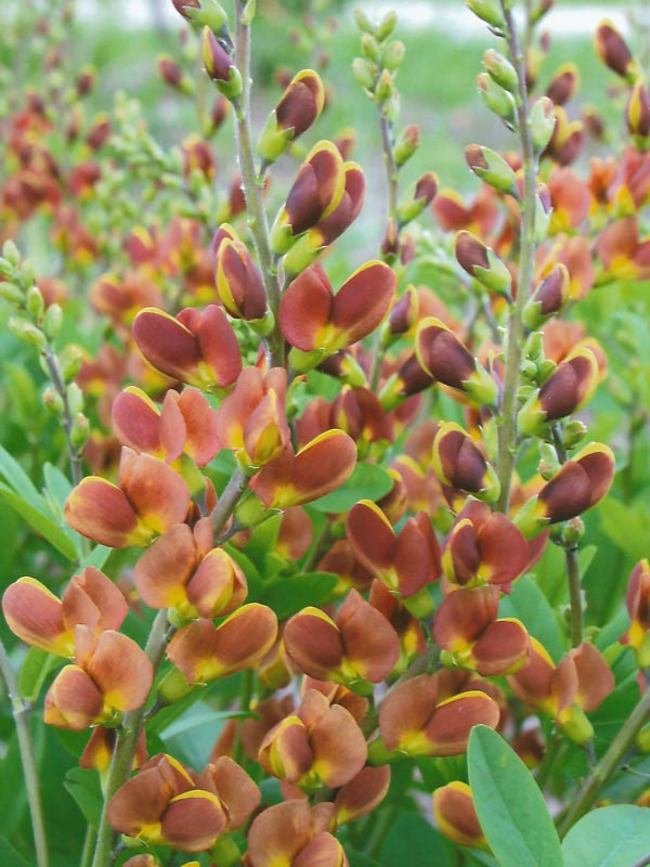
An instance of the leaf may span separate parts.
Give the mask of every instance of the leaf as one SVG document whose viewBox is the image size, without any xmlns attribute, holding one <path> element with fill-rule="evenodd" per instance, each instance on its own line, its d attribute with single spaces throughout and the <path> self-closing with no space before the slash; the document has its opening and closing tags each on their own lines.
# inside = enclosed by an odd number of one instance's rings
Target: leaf
<svg viewBox="0 0 650 867">
<path fill-rule="evenodd" d="M 453 867 L 457 862 L 451 847 L 444 837 L 422 816 L 417 813 L 407 812 L 401 814 L 391 826 L 381 850 L 380 863 L 384 865 L 402 865 L 410 867 Z"/>
<path fill-rule="evenodd" d="M 0 445 L 0 473 L 5 479 L 11 489 L 32 505 L 38 508 L 43 502 L 39 493 L 27 474 L 21 466 L 5 448 Z"/>
<path fill-rule="evenodd" d="M 602 530 L 611 540 L 635 562 L 647 556 L 647 540 L 650 535 L 650 511 L 645 507 L 639 504 L 627 505 L 615 499 L 609 498 L 601 504 Z"/>
<path fill-rule="evenodd" d="M 101 545 L 96 545 L 88 557 L 83 562 L 83 567 L 90 566 L 94 567 L 98 569 L 102 569 L 114 549 Z"/>
<path fill-rule="evenodd" d="M 524 624 L 531 635 L 540 641 L 548 651 L 555 662 L 559 661 L 564 654 L 565 649 L 563 635 L 555 613 L 543 592 L 532 577 L 524 576 L 514 583 L 511 594 L 502 600 L 499 615 L 503 617 L 512 616 L 519 618 Z"/>
<path fill-rule="evenodd" d="M 567 834 L 562 844 L 565 867 L 630 867 L 650 855 L 650 809 L 630 805 L 616 805 L 599 808 L 585 815 Z"/>
<path fill-rule="evenodd" d="M 62 473 L 60 469 L 50 463 L 46 463 L 43 468 L 43 474 L 45 482 L 46 490 L 53 502 L 61 513 L 65 502 L 72 488 L 71 484 L 67 477 Z"/>
<path fill-rule="evenodd" d="M 53 522 L 49 516 L 42 511 L 44 503 L 39 496 L 41 507 L 36 507 L 9 488 L 4 485 L 0 484 L 0 497 L 14 509 L 29 525 L 35 531 L 42 536 L 67 559 L 72 562 L 76 561 L 77 553 L 74 543 L 64 530 Z"/>
<path fill-rule="evenodd" d="M 98 827 L 103 801 L 98 772 L 93 770 L 76 767 L 69 770 L 65 777 L 64 785 L 79 807 L 87 822 L 94 828 Z"/>
<path fill-rule="evenodd" d="M 561 867 L 563 862 L 559 839 L 542 794 L 526 766 L 501 736 L 486 726 L 480 725 L 473 728 L 470 738 L 468 754 L 469 780 L 481 826 L 496 859 L 502 867 Z"/>
<path fill-rule="evenodd" d="M 0 863 L 5 867 L 29 867 L 28 863 L 4 837 L 0 837 Z"/>
<path fill-rule="evenodd" d="M 273 609 L 280 620 L 288 618 L 303 608 L 310 605 L 319 606 L 329 600 L 331 593 L 338 581 L 338 576 L 328 572 L 312 572 L 274 578 L 263 586 L 260 594 L 259 601 Z"/>
<path fill-rule="evenodd" d="M 336 490 L 316 500 L 310 504 L 312 508 L 322 512 L 333 513 L 340 513 L 348 510 L 361 499 L 369 499 L 375 501 L 387 494 L 393 486 L 393 481 L 387 472 L 382 468 L 372 464 L 358 464 L 348 480 Z"/>
<path fill-rule="evenodd" d="M 20 670 L 18 685 L 20 693 L 32 703 L 36 702 L 39 696 L 46 678 L 56 661 L 56 656 L 36 647 L 31 647 L 28 651 Z"/>
</svg>

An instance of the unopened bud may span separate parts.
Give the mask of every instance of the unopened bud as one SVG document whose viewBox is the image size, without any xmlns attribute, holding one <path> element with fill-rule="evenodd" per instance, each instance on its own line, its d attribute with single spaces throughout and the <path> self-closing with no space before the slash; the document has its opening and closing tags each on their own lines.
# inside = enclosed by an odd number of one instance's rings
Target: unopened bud
<svg viewBox="0 0 650 867">
<path fill-rule="evenodd" d="M 505 27 L 505 22 L 499 0 L 466 0 L 467 7 L 479 18 L 497 30 L 503 30 Z"/>
<path fill-rule="evenodd" d="M 477 78 L 477 86 L 487 108 L 508 123 L 513 123 L 515 115 L 515 108 L 514 101 L 511 94 L 496 83 L 488 73 L 481 73 Z"/>
<path fill-rule="evenodd" d="M 214 81 L 221 92 L 231 101 L 240 96 L 242 89 L 242 81 L 241 76 L 231 57 L 212 31 L 208 27 L 204 27 L 202 35 L 202 57 L 205 70 L 208 76 Z"/>
<path fill-rule="evenodd" d="M 611 22 L 603 21 L 597 29 L 595 39 L 595 48 L 601 60 L 611 71 L 630 82 L 634 82 L 638 75 L 638 68 L 624 39 Z"/>
<path fill-rule="evenodd" d="M 381 56 L 381 62 L 384 68 L 392 72 L 398 69 L 402 62 L 405 54 L 405 48 L 404 43 L 398 40 L 394 40 L 386 44 Z"/>
<path fill-rule="evenodd" d="M 372 69 L 367 62 L 367 61 L 360 57 L 354 59 L 352 66 L 352 70 L 354 77 L 358 84 L 367 90 L 372 91 L 374 87 L 374 77 Z"/>
<path fill-rule="evenodd" d="M 353 14 L 356 25 L 360 31 L 370 34 L 374 34 L 375 29 L 374 26 L 364 11 L 359 8 L 355 8 Z"/>
<path fill-rule="evenodd" d="M 512 277 L 508 268 L 492 249 L 483 243 L 478 237 L 467 231 L 460 231 L 456 237 L 455 252 L 457 260 L 463 269 L 472 277 L 497 294 L 507 295 L 510 291 L 512 282 Z"/>
<path fill-rule="evenodd" d="M 393 94 L 393 90 L 394 88 L 392 74 L 386 69 L 384 69 L 381 74 L 375 90 L 375 96 L 378 102 L 381 104 L 385 103 Z"/>
<path fill-rule="evenodd" d="M 51 386 L 49 386 L 44 389 L 42 396 L 44 407 L 57 416 L 61 416 L 64 411 L 64 403 L 61 395 Z"/>
<path fill-rule="evenodd" d="M 491 49 L 485 52 L 483 59 L 484 67 L 495 82 L 510 93 L 516 93 L 518 88 L 518 79 L 515 67 L 501 54 L 493 49 Z"/>
<path fill-rule="evenodd" d="M 26 294 L 26 309 L 34 321 L 40 322 L 45 309 L 45 303 L 41 292 L 37 286 L 33 284 Z"/>
<path fill-rule="evenodd" d="M 397 23 L 398 17 L 396 12 L 391 10 L 385 16 L 377 27 L 376 32 L 377 39 L 381 42 L 385 41 L 393 32 Z"/>
<path fill-rule="evenodd" d="M 381 51 L 378 43 L 374 36 L 368 33 L 364 33 L 361 40 L 362 55 L 368 60 L 375 63 L 379 62 L 381 55 Z"/>
<path fill-rule="evenodd" d="M 555 126 L 556 120 L 553 102 L 547 97 L 541 97 L 531 106 L 529 123 L 533 145 L 537 153 L 541 153 L 545 149 L 549 142 Z"/>
<path fill-rule="evenodd" d="M 40 351 L 44 349 L 46 345 L 46 338 L 42 331 L 36 326 L 24 319 L 19 317 L 11 317 L 8 323 L 9 330 L 17 337 Z"/>
<path fill-rule="evenodd" d="M 90 426 L 89 421 L 82 413 L 78 413 L 74 419 L 70 435 L 70 443 L 79 451 L 88 441 L 90 434 Z"/>
<path fill-rule="evenodd" d="M 15 244 L 11 239 L 4 242 L 2 249 L 2 256 L 11 266 L 16 267 L 20 264 L 21 256 Z"/>
<path fill-rule="evenodd" d="M 4 281 L 0 283 L 0 298 L 7 301 L 12 304 L 21 304 L 24 299 L 24 295 L 21 289 L 14 283 Z"/>
<path fill-rule="evenodd" d="M 227 15 L 220 3 L 215 0 L 172 0 L 174 8 L 187 20 L 196 26 L 201 27 L 207 26 L 216 34 L 220 33 L 227 24 Z"/>
<path fill-rule="evenodd" d="M 482 180 L 500 192 L 515 194 L 517 190 L 515 173 L 506 160 L 493 150 L 477 144 L 467 146 L 465 153 L 466 162 L 471 170 Z"/>
<path fill-rule="evenodd" d="M 581 420 L 571 420 L 564 426 L 564 444 L 566 449 L 571 450 L 574 448 L 583 440 L 587 433 L 587 427 Z"/>
<path fill-rule="evenodd" d="M 398 206 L 397 211 L 398 221 L 401 227 L 419 216 L 422 212 L 433 200 L 437 194 L 438 186 L 438 179 L 436 174 L 432 172 L 428 172 L 421 176 Z"/>
<path fill-rule="evenodd" d="M 640 78 L 632 87 L 626 106 L 625 113 L 627 126 L 631 134 L 637 136 L 644 138 L 650 136 L 650 93 L 647 87 Z"/>
<path fill-rule="evenodd" d="M 65 383 L 70 383 L 76 377 L 80 370 L 83 362 L 83 352 L 80 347 L 73 344 L 69 344 L 64 347 L 59 355 L 59 364 L 62 376 Z"/>
<path fill-rule="evenodd" d="M 545 481 L 549 481 L 560 469 L 560 464 L 556 450 L 550 443 L 542 442 L 540 446 L 540 454 L 539 473 Z"/>
<path fill-rule="evenodd" d="M 523 312 L 523 322 L 528 329 L 537 329 L 550 317 L 558 314 L 562 309 L 568 298 L 569 293 L 570 279 L 568 271 L 565 265 L 559 263 L 544 279 L 535 290 L 532 297 L 527 303 Z"/>
<path fill-rule="evenodd" d="M 61 329 L 63 322 L 63 312 L 61 306 L 56 303 L 52 303 L 46 312 L 43 321 L 43 330 L 48 339 L 52 340 L 57 337 Z"/>
<path fill-rule="evenodd" d="M 402 167 L 414 154 L 420 145 L 420 130 L 418 126 L 414 124 L 410 124 L 402 130 L 395 145 L 394 152 L 395 162 L 398 168 Z"/>
</svg>

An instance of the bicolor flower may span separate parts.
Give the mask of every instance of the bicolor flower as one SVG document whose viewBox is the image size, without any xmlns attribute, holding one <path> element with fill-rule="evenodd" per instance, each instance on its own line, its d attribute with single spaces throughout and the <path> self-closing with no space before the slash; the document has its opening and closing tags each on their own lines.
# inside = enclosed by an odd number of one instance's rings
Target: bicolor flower
<svg viewBox="0 0 650 867">
<path fill-rule="evenodd" d="M 283 261 L 285 274 L 293 276 L 299 274 L 311 265 L 323 251 L 345 232 L 357 217 L 363 205 L 365 193 L 365 179 L 361 168 L 357 163 L 349 161 L 343 164 L 344 180 L 344 192 L 340 201 L 333 211 L 325 216 L 303 234 L 292 246 Z"/>
<path fill-rule="evenodd" d="M 492 249 L 483 243 L 478 237 L 467 231 L 462 231 L 456 236 L 455 251 L 456 257 L 463 270 L 481 283 L 489 290 L 501 295 L 509 295 L 512 282 L 512 276 L 508 268 Z"/>
<path fill-rule="evenodd" d="M 515 517 L 515 522 L 525 536 L 529 537 L 537 533 L 547 525 L 569 520 L 580 515 L 600 502 L 608 492 L 613 480 L 615 469 L 615 458 L 610 448 L 604 444 L 590 443 L 564 464 L 553 478 L 545 484 L 537 496 L 528 502 Z"/>
<path fill-rule="evenodd" d="M 429 316 L 419 323 L 416 333 L 416 356 L 421 367 L 429 376 L 452 389 L 465 395 L 473 402 L 479 405 L 495 405 L 498 391 L 497 383 L 469 351 L 451 329 L 440 320 Z"/>
<path fill-rule="evenodd" d="M 304 233 L 331 215 L 342 201 L 345 191 L 345 171 L 343 159 L 335 145 L 329 141 L 320 141 L 313 147 L 300 167 L 297 177 L 290 190 L 285 203 L 277 215 L 271 231 L 271 243 L 274 252 L 279 255 L 287 253 L 295 241 Z"/>
<path fill-rule="evenodd" d="M 118 729 L 101 726 L 97 726 L 93 730 L 84 750 L 79 759 L 79 766 L 86 769 L 94 769 L 98 771 L 103 785 L 109 770 L 117 741 Z M 143 728 L 138 737 L 131 769 L 135 770 L 146 762 L 148 758 L 145 731 Z"/>
<path fill-rule="evenodd" d="M 216 414 L 200 391 L 193 388 L 185 388 L 180 394 L 172 388 L 166 392 L 162 407 L 155 404 L 144 391 L 134 386 L 129 386 L 120 393 L 113 402 L 111 413 L 113 431 L 122 444 L 138 452 L 150 454 L 171 464 L 185 453 L 200 467 L 210 462 L 220 448 L 217 432 Z"/>
<path fill-rule="evenodd" d="M 201 56 L 206 73 L 210 79 L 214 81 L 221 93 L 232 101 L 237 99 L 240 95 L 243 87 L 241 75 L 232 57 L 210 27 L 206 25 L 203 29 L 201 40 Z"/>
<path fill-rule="evenodd" d="M 312 266 L 291 283 L 282 298 L 279 311 L 279 320 L 283 335 L 294 348 L 291 359 L 295 368 L 300 371 L 309 369 L 319 363 L 326 357 L 362 339 L 377 328 L 389 310 L 395 292 L 396 278 L 391 268 L 380 261 L 370 261 L 355 271 L 335 294 L 324 270 L 318 265 Z"/>
<path fill-rule="evenodd" d="M 290 433 L 285 412 L 286 386 L 286 370 L 274 367 L 265 374 L 256 366 L 243 368 L 232 393 L 226 397 L 217 411 L 217 432 L 222 445 L 232 450 L 240 463 L 248 467 L 257 467 L 265 465 L 277 458 L 290 446 Z"/>
<path fill-rule="evenodd" d="M 150 845 L 168 845 L 185 852 L 201 852 L 212 847 L 220 835 L 242 827 L 259 804 L 261 794 L 252 779 L 231 758 L 223 757 L 207 767 L 200 775 L 193 774 L 172 756 L 159 754 L 146 763 L 135 776 L 124 783 L 110 800 L 108 810 L 108 819 L 113 828 L 125 835 Z"/>
<path fill-rule="evenodd" d="M 561 263 L 554 266 L 535 289 L 532 296 L 524 308 L 523 321 L 527 328 L 531 330 L 538 328 L 549 318 L 560 313 L 569 298 L 570 292 L 570 277 L 567 267 Z"/>
<path fill-rule="evenodd" d="M 126 712 L 141 707 L 147 699 L 153 680 L 153 667 L 147 655 L 133 640 L 115 630 L 106 630 L 97 637 L 89 627 L 77 626 L 75 630 L 75 664 L 66 665 L 56 676 L 46 695 L 44 716 L 45 722 L 52 725 L 77 731 L 96 725 L 114 725 Z"/>
<path fill-rule="evenodd" d="M 372 812 L 384 799 L 388 791 L 391 778 L 391 771 L 388 765 L 376 767 L 368 766 L 364 768 L 338 790 L 334 803 L 335 807 L 334 821 L 337 827 L 346 824 Z"/>
<path fill-rule="evenodd" d="M 440 575 L 440 549 L 428 516 L 425 512 L 421 512 L 415 517 L 409 518 L 399 533 L 395 532 L 389 520 L 379 506 L 370 500 L 361 500 L 348 513 L 346 524 L 347 536 L 356 558 L 396 595 L 409 601 Z"/>
<path fill-rule="evenodd" d="M 321 609 L 309 606 L 298 613 L 287 622 L 284 632 L 284 642 L 291 663 L 295 669 L 319 680 L 326 680 L 347 685 L 362 681 L 377 683 L 384 679 L 392 670 L 399 656 L 399 640 L 395 631 L 382 614 L 363 599 L 357 591 L 352 590 L 338 611 L 334 620 Z"/>
<path fill-rule="evenodd" d="M 23 577 L 11 584 L 5 591 L 2 598 L 2 609 L 9 628 L 24 642 L 54 655 L 71 658 L 75 652 L 75 627 L 81 624 L 96 632 L 119 629 L 128 612 L 128 605 L 118 587 L 98 569 L 88 567 L 71 579 L 60 599 L 38 580 L 30 577 Z"/>
<path fill-rule="evenodd" d="M 647 559 L 642 559 L 634 568 L 629 579 L 626 596 L 626 604 L 630 620 L 630 625 L 621 639 L 621 643 L 630 645 L 635 651 L 640 668 L 647 668 L 650 664 L 650 564 Z"/>
<path fill-rule="evenodd" d="M 357 451 L 354 441 L 343 431 L 332 429 L 321 434 L 309 442 L 295 454 L 289 447 L 277 458 L 265 466 L 251 481 L 250 486 L 266 508 L 284 509 L 310 502 L 336 489 L 348 479 L 356 464 Z"/>
<path fill-rule="evenodd" d="M 441 699 L 437 675 L 423 674 L 399 683 L 388 693 L 381 705 L 379 722 L 382 739 L 387 749 L 411 756 L 450 756 L 465 753 L 470 733 L 474 725 L 483 724 L 495 728 L 499 720 L 500 712 L 496 702 L 482 691 L 472 690 Z"/>
<path fill-rule="evenodd" d="M 650 136 L 650 93 L 645 83 L 640 79 L 635 82 L 630 92 L 625 111 L 626 123 L 631 134 L 643 138 Z"/>
<path fill-rule="evenodd" d="M 446 661 L 476 671 L 483 676 L 496 676 L 513 673 L 525 663 L 529 652 L 529 636 L 523 624 L 515 618 L 497 619 L 500 593 L 498 587 L 488 585 L 469 590 L 461 588 L 448 593 L 436 612 L 433 631 L 435 641 L 446 654 Z"/>
<path fill-rule="evenodd" d="M 364 590 L 373 582 L 373 574 L 364 567 L 356 558 L 351 545 L 347 539 L 341 539 L 336 541 L 323 556 L 318 563 L 318 570 L 336 574 L 339 579 L 333 593 L 338 597 L 346 595 L 350 589 Z"/>
<path fill-rule="evenodd" d="M 286 717 L 268 732 L 260 746 L 258 760 L 266 771 L 282 780 L 309 790 L 318 787 L 338 788 L 353 779 L 365 764 L 367 753 L 365 737 L 351 714 L 339 704 L 331 704 L 325 696 L 316 690 L 309 689 L 304 694 L 300 705 L 296 712 Z"/>
<path fill-rule="evenodd" d="M 205 683 L 244 669 L 254 667 L 271 648 L 276 639 L 278 626 L 274 612 L 265 605 L 251 603 L 238 608 L 216 627 L 210 619 L 201 619 L 181 628 L 170 641 L 167 652 L 168 657 L 179 669 L 189 684 Z"/>
<path fill-rule="evenodd" d="M 614 678 L 609 667 L 600 653 L 592 644 L 584 643 L 570 651 L 556 666 L 542 644 L 532 637 L 530 643 L 531 650 L 528 662 L 507 680 L 516 696 L 539 711 L 554 717 L 567 735 L 577 743 L 584 743 L 593 737 L 593 728 L 585 713 L 595 711 L 603 700 L 614 689 Z"/>
<path fill-rule="evenodd" d="M 426 647 L 426 640 L 421 622 L 380 580 L 376 579 L 372 583 L 368 601 L 375 608 L 381 612 L 395 630 L 398 636 L 400 644 L 400 656 L 394 670 L 399 673 L 404 671 L 409 661 L 417 654 L 423 653 Z"/>
<path fill-rule="evenodd" d="M 518 429 L 524 436 L 543 435 L 548 424 L 570 415 L 582 408 L 590 401 L 597 387 L 599 379 L 599 364 L 594 354 L 588 346 L 583 345 L 577 347 L 562 361 L 540 389 L 534 392 L 521 409 L 518 416 Z"/>
<path fill-rule="evenodd" d="M 287 149 L 288 145 L 310 128 L 318 118 L 323 109 L 325 98 L 325 90 L 319 74 L 310 69 L 305 69 L 296 74 L 288 85 L 280 100 L 269 116 L 261 135 L 257 146 L 258 154 L 267 165 L 273 162 Z"/>
<path fill-rule="evenodd" d="M 639 73 L 638 67 L 624 39 L 612 23 L 605 20 L 597 28 L 594 40 L 596 51 L 601 60 L 611 71 L 630 82 L 633 83 Z"/>
<path fill-rule="evenodd" d="M 209 305 L 202 310 L 187 307 L 174 317 L 163 310 L 151 307 L 141 310 L 135 318 L 132 331 L 134 339 L 141 353 L 149 364 L 161 373 L 206 391 L 218 391 L 229 387 L 236 381 L 242 366 L 240 349 L 235 335 L 223 310 L 215 305 Z"/>
<path fill-rule="evenodd" d="M 349 867 L 349 862 L 341 845 L 328 830 L 332 821 L 332 804 L 326 802 L 311 806 L 306 800 L 292 799 L 267 808 L 255 818 L 248 833 L 248 849 L 244 859 L 245 867 L 313 867 Z"/>
<path fill-rule="evenodd" d="M 151 608 L 171 608 L 179 621 L 198 618 L 215 618 L 231 613 L 243 603 L 247 594 L 247 583 L 244 573 L 223 548 L 214 548 L 212 544 L 212 526 L 209 519 L 201 519 L 192 530 L 187 524 L 176 524 L 160 537 L 140 558 L 135 567 L 134 580 L 141 598 Z"/>
<path fill-rule="evenodd" d="M 183 479 L 163 461 L 145 454 L 137 454 L 127 446 L 122 448 L 117 486 L 98 476 L 85 477 L 71 492 L 66 502 L 64 512 L 67 523 L 80 533 L 98 543 L 116 548 L 129 547 L 146 547 L 156 535 L 162 534 L 172 526 L 185 520 L 190 504 L 189 492 Z"/>
<path fill-rule="evenodd" d="M 238 237 L 233 228 L 228 224 L 223 224 L 216 233 L 212 246 L 216 259 L 215 281 L 218 295 L 225 309 L 233 318 L 251 321 L 263 320 L 267 311 L 267 301 L 262 276 L 246 246 Z"/>
<path fill-rule="evenodd" d="M 300 507 L 290 507 L 283 512 L 274 551 L 277 556 L 289 561 L 296 561 L 306 554 L 313 540 L 313 525 L 305 510 Z"/>
<path fill-rule="evenodd" d="M 528 544 L 520 531 L 508 517 L 498 512 L 492 512 L 488 506 L 475 500 L 470 500 L 459 514 L 444 544 L 442 555 L 442 568 L 447 579 L 454 584 L 470 588 L 484 584 L 509 585 L 526 570 L 531 558 Z"/>
<path fill-rule="evenodd" d="M 552 100 L 555 105 L 563 105 L 567 103 L 575 93 L 579 85 L 580 75 L 577 67 L 574 63 L 570 62 L 564 64 L 557 70 L 548 86 L 546 90 L 546 96 Z"/>
<path fill-rule="evenodd" d="M 433 812 L 437 827 L 448 839 L 460 846 L 488 850 L 489 848 L 478 819 L 474 805 L 472 793 L 468 784 L 461 781 L 454 781 L 435 790 L 433 794 Z"/>
<path fill-rule="evenodd" d="M 499 495 L 500 487 L 497 475 L 469 434 L 459 425 L 453 422 L 441 422 L 434 439 L 432 454 L 432 466 L 440 482 L 447 487 L 468 493 L 488 502 L 495 502 Z"/>
</svg>

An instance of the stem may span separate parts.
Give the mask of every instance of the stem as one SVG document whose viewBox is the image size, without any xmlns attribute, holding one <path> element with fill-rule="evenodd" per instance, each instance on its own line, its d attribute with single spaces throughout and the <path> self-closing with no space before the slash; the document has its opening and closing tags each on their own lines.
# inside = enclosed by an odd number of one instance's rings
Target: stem
<svg viewBox="0 0 650 867">
<path fill-rule="evenodd" d="M 575 823 L 590 809 L 602 787 L 606 784 L 618 767 L 621 760 L 632 744 L 638 732 L 646 721 L 650 712 L 650 688 L 646 688 L 645 692 L 636 706 L 610 745 L 607 751 L 593 770 L 570 806 L 560 828 L 560 835 L 564 836 Z"/>
<path fill-rule="evenodd" d="M 254 680 L 254 672 L 251 668 L 244 672 L 244 684 L 239 708 L 243 711 L 249 712 L 253 696 Z M 241 721 L 237 721 L 236 736 L 233 752 L 233 757 L 234 761 L 241 765 L 244 755 L 244 746 L 241 737 L 240 729 Z"/>
<path fill-rule="evenodd" d="M 537 774 L 536 781 L 540 789 L 543 791 L 546 784 L 565 745 L 558 732 L 556 731 L 553 737 Z"/>
<path fill-rule="evenodd" d="M 506 355 L 506 369 L 500 421 L 498 428 L 498 450 L 497 471 L 501 487 L 498 509 L 504 513 L 508 510 L 512 476 L 515 464 L 517 427 L 517 402 L 522 354 L 523 332 L 522 316 L 524 307 L 530 296 L 532 286 L 535 246 L 534 238 L 535 218 L 536 162 L 529 124 L 529 108 L 526 84 L 525 55 L 519 41 L 511 10 L 503 0 L 502 7 L 507 26 L 507 39 L 512 61 L 516 69 L 518 81 L 517 123 L 522 155 L 524 190 L 521 206 L 521 233 L 517 291 L 516 297 L 510 308 Z"/>
<path fill-rule="evenodd" d="M 92 860 L 96 837 L 95 832 L 91 825 L 88 825 L 86 831 L 80 863 L 80 867 L 90 867 Z"/>
<path fill-rule="evenodd" d="M 67 391 L 56 354 L 49 344 L 44 351 L 44 359 L 53 385 L 63 404 L 63 427 L 65 435 L 72 479 L 74 486 L 78 485 L 83 477 L 83 470 L 80 452 L 72 443 L 73 420 L 70 408 Z"/>
<path fill-rule="evenodd" d="M 111 862 L 113 844 L 115 835 L 108 821 L 108 806 L 112 797 L 126 780 L 132 768 L 134 755 L 145 713 L 146 701 L 141 707 L 129 712 L 125 715 L 112 758 L 104 797 L 104 801 L 97 836 L 97 840 L 92 867 L 107 867 Z M 152 663 L 155 672 L 161 661 L 167 641 L 167 609 L 159 611 L 153 623 L 145 648 L 145 652 Z"/>
<path fill-rule="evenodd" d="M 238 467 L 232 475 L 217 504 L 211 515 L 214 536 L 217 537 L 220 533 L 233 512 L 247 486 L 248 478 L 242 469 Z"/>
<path fill-rule="evenodd" d="M 43 816 L 34 746 L 29 721 L 29 704 L 20 694 L 14 672 L 4 644 L 0 640 L 0 676 L 4 682 L 12 707 L 12 711 L 15 723 L 31 820 L 36 856 L 36 867 L 48 867 L 49 860 L 45 828 Z"/>
<path fill-rule="evenodd" d="M 269 340 L 273 365 L 284 366 L 284 341 L 278 325 L 278 311 L 281 292 L 270 244 L 267 217 L 263 200 L 263 180 L 256 171 L 251 131 L 250 112 L 251 79 L 250 74 L 250 25 L 244 23 L 243 16 L 244 5 L 240 0 L 236 0 L 236 25 L 235 46 L 236 60 L 243 84 L 241 95 L 234 105 L 236 120 L 235 126 L 238 160 L 242 178 L 242 185 L 247 208 L 248 222 L 260 266 L 268 303 L 275 319 L 275 328 Z"/>
</svg>

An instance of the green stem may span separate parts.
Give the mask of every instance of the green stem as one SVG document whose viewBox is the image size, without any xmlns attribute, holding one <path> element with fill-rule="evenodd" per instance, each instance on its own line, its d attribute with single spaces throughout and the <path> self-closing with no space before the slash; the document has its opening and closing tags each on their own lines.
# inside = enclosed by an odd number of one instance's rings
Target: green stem
<svg viewBox="0 0 650 867">
<path fill-rule="evenodd" d="M 87 826 L 80 863 L 80 867 L 90 867 L 92 861 L 95 844 L 96 836 L 94 828 L 90 824 Z"/>
<path fill-rule="evenodd" d="M 557 761 L 564 750 L 565 744 L 557 731 L 555 733 L 537 774 L 536 779 L 538 786 L 543 791 Z"/>
<path fill-rule="evenodd" d="M 244 672 L 244 683 L 240 703 L 240 710 L 247 712 L 250 710 L 254 688 L 254 672 L 251 668 Z M 240 731 L 241 720 L 237 722 L 236 733 L 236 738 L 233 750 L 233 760 L 239 764 L 242 763 L 244 756 L 244 746 L 241 738 Z"/>
<path fill-rule="evenodd" d="M 72 444 L 72 434 L 74 423 L 70 407 L 67 391 L 56 354 L 50 345 L 47 345 L 43 353 L 44 358 L 50 378 L 55 390 L 62 400 L 63 408 L 63 428 L 65 434 L 73 485 L 78 485 L 83 477 L 83 469 L 80 451 Z"/>
<path fill-rule="evenodd" d="M 237 468 L 231 477 L 226 487 L 220 497 L 215 508 L 210 515 L 213 527 L 213 533 L 216 539 L 223 529 L 226 523 L 232 514 L 235 508 L 246 488 L 248 483 L 248 479 L 242 468 Z"/>
<path fill-rule="evenodd" d="M 49 861 L 46 834 L 43 816 L 34 746 L 29 721 L 29 703 L 21 696 L 13 669 L 5 647 L 0 640 L 0 675 L 5 685 L 12 707 L 12 711 L 16 727 L 17 737 L 30 813 L 36 856 L 36 867 L 48 867 Z"/>
<path fill-rule="evenodd" d="M 521 147 L 524 186 L 523 199 L 521 205 L 521 233 L 517 291 L 516 298 L 510 308 L 506 354 L 506 368 L 503 394 L 498 431 L 498 450 L 497 471 L 501 487 L 498 509 L 504 513 L 508 510 L 511 484 L 516 454 L 518 395 L 523 339 L 523 309 L 530 296 L 532 287 L 535 246 L 534 238 L 535 222 L 536 162 L 529 124 L 529 109 L 526 82 L 525 54 L 519 40 L 510 6 L 502 0 L 502 7 L 507 27 L 507 38 L 512 62 L 517 72 L 518 83 L 517 124 Z"/>
<path fill-rule="evenodd" d="M 579 792 L 571 804 L 560 826 L 560 835 L 564 836 L 575 823 L 590 809 L 602 788 L 608 781 L 617 769 L 623 757 L 630 747 L 639 731 L 646 722 L 650 713 L 650 688 L 647 688 L 640 700 L 610 745 L 607 751 L 589 775 Z"/>
<path fill-rule="evenodd" d="M 107 781 L 92 867 L 108 867 L 111 861 L 115 835 L 108 821 L 108 806 L 112 797 L 126 780 L 131 770 L 136 747 L 142 726 L 147 702 L 125 715 L 112 758 Z M 167 610 L 160 610 L 154 621 L 145 648 L 145 652 L 152 663 L 154 671 L 158 668 L 163 656 L 167 640 Z"/>
<path fill-rule="evenodd" d="M 275 328 L 269 340 L 272 362 L 276 366 L 284 366 L 284 342 L 278 323 L 278 311 L 281 293 L 270 244 L 267 217 L 263 199 L 263 180 L 256 171 L 250 119 L 251 77 L 250 73 L 251 27 L 243 21 L 244 4 L 240 0 L 236 0 L 236 24 L 235 47 L 237 65 L 242 78 L 243 85 L 241 95 L 234 105 L 236 118 L 235 124 L 237 152 L 247 210 L 248 222 L 257 255 L 269 306 L 275 318 Z"/>
</svg>

